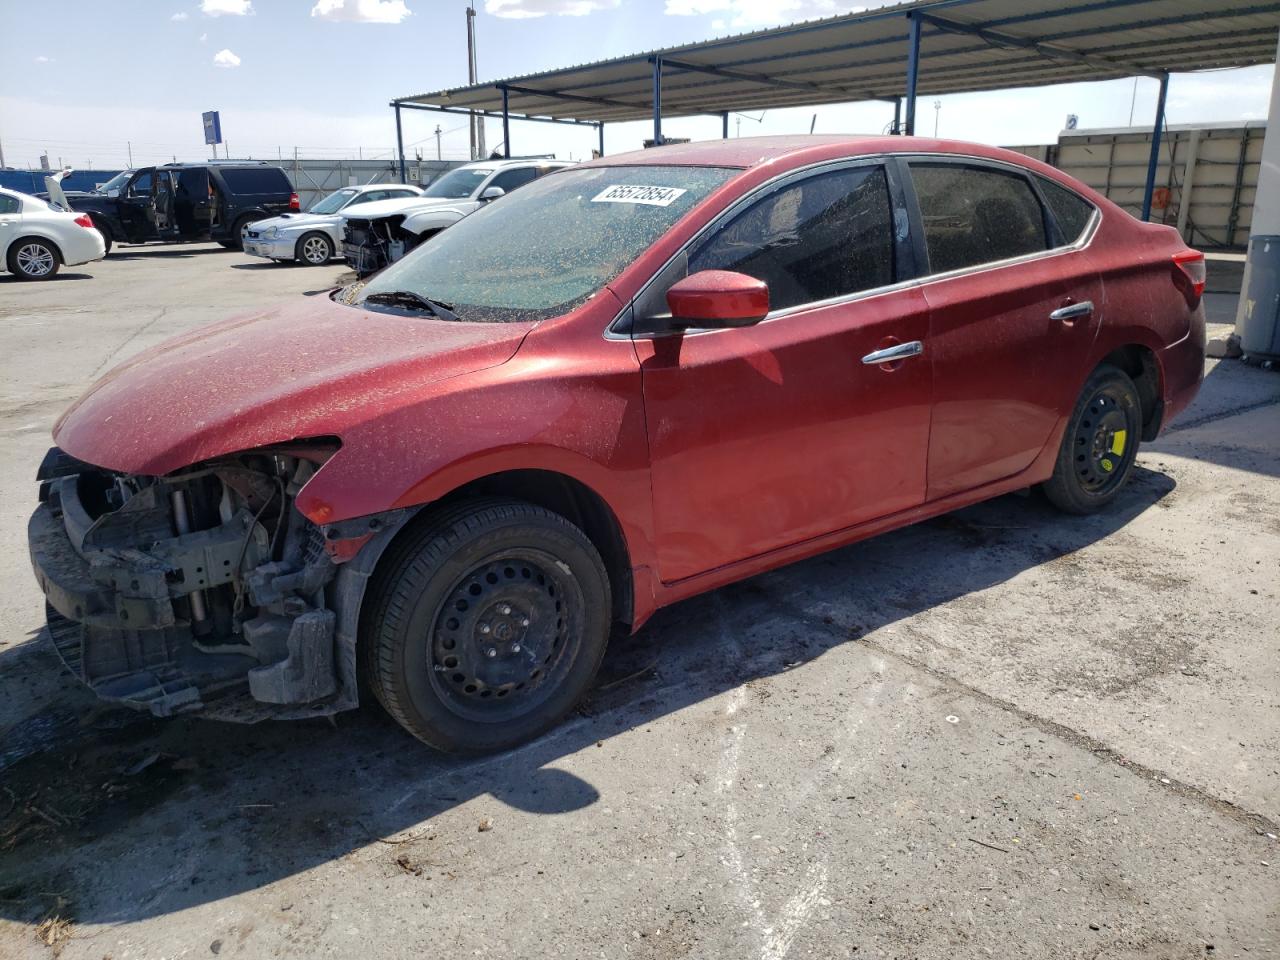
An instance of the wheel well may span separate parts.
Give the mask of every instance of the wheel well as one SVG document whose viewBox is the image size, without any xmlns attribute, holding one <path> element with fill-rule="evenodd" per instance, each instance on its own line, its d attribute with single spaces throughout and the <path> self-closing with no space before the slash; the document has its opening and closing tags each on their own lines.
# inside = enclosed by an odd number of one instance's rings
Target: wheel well
<svg viewBox="0 0 1280 960">
<path fill-rule="evenodd" d="M 18 237 L 13 240 L 5 250 L 6 261 L 8 256 L 21 244 L 28 241 L 38 241 L 46 244 L 54 250 L 60 262 L 64 262 L 65 258 L 59 245 L 51 238 L 40 235 L 33 234 Z"/>
<path fill-rule="evenodd" d="M 581 482 L 562 474 L 539 470 L 514 470 L 474 480 L 444 497 L 445 502 L 478 495 L 505 496 L 526 501 L 560 514 L 582 530 L 600 553 L 610 580 L 614 621 L 630 626 L 633 618 L 633 588 L 630 560 L 620 525 L 612 510 L 598 494 Z"/>
<path fill-rule="evenodd" d="M 1113 365 L 1123 370 L 1133 381 L 1137 389 L 1141 407 L 1143 428 L 1142 437 L 1144 441 L 1153 440 L 1158 432 L 1163 414 L 1160 369 L 1154 352 L 1145 346 L 1134 344 L 1129 344 L 1114 350 L 1103 358 L 1101 362 Z"/>
</svg>

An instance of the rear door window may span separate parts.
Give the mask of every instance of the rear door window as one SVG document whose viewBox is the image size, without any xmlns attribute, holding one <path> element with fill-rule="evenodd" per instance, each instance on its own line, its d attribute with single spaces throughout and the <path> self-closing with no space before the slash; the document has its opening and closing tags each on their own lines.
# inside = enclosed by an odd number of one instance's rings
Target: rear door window
<svg viewBox="0 0 1280 960">
<path fill-rule="evenodd" d="M 1025 255 L 1048 249 L 1043 210 L 1027 179 L 1021 175 L 978 166 L 911 162 L 910 167 L 922 219 L 931 272 L 936 274 Z"/>
<path fill-rule="evenodd" d="M 689 273 L 717 269 L 740 272 L 764 281 L 769 286 L 771 310 L 835 298 L 894 283 L 895 274 L 892 211 L 885 172 L 879 165 L 846 169 L 810 176 L 770 193 L 734 217 L 689 256 Z"/>
<path fill-rule="evenodd" d="M 1060 235 L 1059 240 L 1062 245 L 1073 245 L 1082 237 L 1092 218 L 1096 208 L 1077 194 L 1044 177 L 1037 176 L 1037 180 L 1041 191 L 1057 225 Z"/>
<path fill-rule="evenodd" d="M 490 187 L 496 186 L 501 188 L 508 193 L 517 188 L 532 181 L 535 177 L 537 170 L 533 167 L 524 167 L 500 171 L 488 185 Z"/>
<path fill-rule="evenodd" d="M 277 168 L 263 167 L 261 168 L 233 168 L 220 170 L 222 178 L 232 192 L 238 194 L 288 194 L 293 190 L 285 174 Z"/>
</svg>

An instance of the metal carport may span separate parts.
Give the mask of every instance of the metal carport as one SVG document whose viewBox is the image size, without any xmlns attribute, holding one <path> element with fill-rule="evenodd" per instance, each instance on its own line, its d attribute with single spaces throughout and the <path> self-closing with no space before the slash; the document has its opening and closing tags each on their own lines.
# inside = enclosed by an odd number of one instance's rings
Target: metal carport
<svg viewBox="0 0 1280 960">
<path fill-rule="evenodd" d="M 1149 219 L 1170 73 L 1241 67 L 1274 62 L 1280 27 L 1280 3 L 1257 0 L 916 0 L 907 3 L 513 78 L 393 100 L 402 173 L 401 109 L 419 109 L 502 118 L 505 150 L 510 155 L 509 119 L 596 125 L 603 153 L 603 124 L 652 118 L 655 143 L 662 143 L 662 117 L 721 115 L 726 138 L 729 112 L 873 100 L 893 104 L 893 132 L 914 133 L 917 96 L 1037 86 L 1138 76 L 1156 77 L 1160 84 L 1142 217 Z"/>
</svg>

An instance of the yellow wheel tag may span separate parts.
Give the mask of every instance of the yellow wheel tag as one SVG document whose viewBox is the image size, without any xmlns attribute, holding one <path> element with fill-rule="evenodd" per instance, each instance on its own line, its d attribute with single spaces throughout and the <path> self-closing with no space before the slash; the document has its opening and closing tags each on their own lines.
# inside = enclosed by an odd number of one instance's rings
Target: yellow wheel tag
<svg viewBox="0 0 1280 960">
<path fill-rule="evenodd" d="M 1109 459 L 1101 459 L 1100 465 L 1104 472 L 1110 472 L 1113 470 L 1114 466 L 1113 462 Z"/>
<path fill-rule="evenodd" d="M 1113 435 L 1112 441 L 1110 447 L 1110 452 L 1117 455 L 1122 455 L 1126 446 L 1127 430 L 1117 430 Z"/>
</svg>

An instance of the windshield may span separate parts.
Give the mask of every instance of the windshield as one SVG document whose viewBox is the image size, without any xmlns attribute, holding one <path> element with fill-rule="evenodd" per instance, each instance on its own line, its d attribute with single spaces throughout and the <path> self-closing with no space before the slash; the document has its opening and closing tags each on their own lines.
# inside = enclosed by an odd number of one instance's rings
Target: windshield
<svg viewBox="0 0 1280 960">
<path fill-rule="evenodd" d="M 360 192 L 353 188 L 344 188 L 330 194 L 319 201 L 310 208 L 309 212 L 315 214 L 327 214 L 336 212 L 348 204 Z"/>
<path fill-rule="evenodd" d="M 129 170 L 125 170 L 110 179 L 95 190 L 95 192 L 104 194 L 113 189 L 122 189 L 124 185 L 133 173 L 135 171 Z"/>
<path fill-rule="evenodd" d="M 544 177 L 465 218 L 376 275 L 354 297 L 356 304 L 372 294 L 404 291 L 447 304 L 464 322 L 515 322 L 545 319 L 578 307 L 610 281 L 700 201 L 738 171 L 718 168 L 643 166 L 612 166 L 569 170 Z"/>
<path fill-rule="evenodd" d="M 486 177 L 493 173 L 493 168 L 477 168 L 464 167 L 451 170 L 430 184 L 422 196 L 435 198 L 456 199 L 468 198 Z"/>
</svg>

